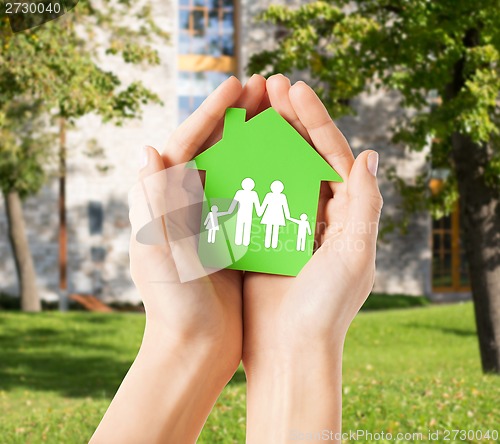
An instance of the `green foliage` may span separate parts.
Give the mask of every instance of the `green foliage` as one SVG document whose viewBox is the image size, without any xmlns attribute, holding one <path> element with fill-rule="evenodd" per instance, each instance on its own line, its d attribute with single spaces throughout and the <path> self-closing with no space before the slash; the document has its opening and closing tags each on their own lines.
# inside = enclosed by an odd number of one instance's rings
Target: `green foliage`
<svg viewBox="0 0 500 444">
<path fill-rule="evenodd" d="M 51 156 L 52 152 L 51 148 L 54 137 L 46 128 L 48 124 L 46 116 L 42 115 L 43 105 L 39 102 L 28 103 L 24 98 L 20 100 L 14 100 L 4 107 L 3 121 L 0 125 L 0 190 L 6 193 L 12 190 L 16 190 L 22 198 L 37 192 L 46 180 L 47 172 L 51 164 L 53 164 Z"/>
<path fill-rule="evenodd" d="M 167 41 L 169 36 L 154 23 L 151 10 L 147 7 L 138 7 L 134 2 L 123 0 L 118 2 L 110 1 L 79 0 L 78 6 L 59 19 L 30 30 L 12 34 L 5 16 L 0 21 L 0 130 L 3 136 L 0 143 L 2 177 L 0 184 L 3 190 L 16 189 L 24 195 L 35 193 L 43 183 L 47 166 L 47 144 L 39 142 L 47 135 L 52 134 L 53 128 L 50 124 L 54 117 L 63 118 L 72 124 L 81 116 L 91 113 L 99 115 L 102 119 L 120 125 L 124 120 L 140 116 L 142 105 L 148 102 L 159 102 L 159 98 L 139 81 L 124 85 L 116 73 L 101 67 L 100 56 L 104 54 L 120 57 L 124 62 L 139 65 L 154 65 L 159 63 L 159 55 L 152 45 L 155 40 Z M 36 116 L 12 111 L 13 103 L 23 102 L 27 108 L 37 103 Z M 37 126 L 36 132 L 25 130 L 28 124 L 32 125 L 35 121 L 47 124 Z"/>
<path fill-rule="evenodd" d="M 418 152 L 431 145 L 429 160 L 433 168 L 451 168 L 443 192 L 438 196 L 432 196 L 426 185 L 430 174 L 425 174 L 411 183 L 405 183 L 392 172 L 397 187 L 406 196 L 408 210 L 427 208 L 437 216 L 450 211 L 458 197 L 455 174 L 451 157 L 451 135 L 457 133 L 468 136 L 473 141 L 480 144 L 489 144 L 494 152 L 492 161 L 483 173 L 491 186 L 500 186 L 500 145 L 496 138 L 498 134 L 500 77 L 500 9 L 498 0 L 480 0 L 472 2 L 449 0 L 432 1 L 422 0 L 331 0 L 312 2 L 293 9 L 285 6 L 271 6 L 260 18 L 278 25 L 282 36 L 275 50 L 262 52 L 251 59 L 249 71 L 267 74 L 300 70 L 310 77 L 317 92 L 333 116 L 337 117 L 351 112 L 348 106 L 349 100 L 365 89 L 384 88 L 399 92 L 400 105 L 407 110 L 396 128 L 394 140 Z"/>
<path fill-rule="evenodd" d="M 477 353 L 477 347 L 472 304 L 465 304 L 363 313 L 356 318 L 347 335 L 343 366 L 343 430 L 414 432 L 449 428 L 483 430 L 498 428 L 500 385 L 496 376 L 482 376 Z M 0 370 L 0 432 L 3 442 L 36 444 L 44 442 L 87 443 L 138 351 L 144 327 L 145 316 L 135 314 L 47 313 L 36 315 L 9 312 L 0 314 L 0 347 L 2 351 Z M 245 439 L 245 377 L 241 367 L 222 393 L 212 411 L 198 442 L 203 443 L 243 443 Z M 402 439 L 403 443 L 416 441 Z"/>
</svg>

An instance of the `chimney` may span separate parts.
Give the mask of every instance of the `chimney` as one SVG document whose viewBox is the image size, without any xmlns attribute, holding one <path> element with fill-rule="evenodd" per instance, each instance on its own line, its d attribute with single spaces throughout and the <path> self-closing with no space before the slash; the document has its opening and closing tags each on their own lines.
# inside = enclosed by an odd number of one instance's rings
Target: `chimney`
<svg viewBox="0 0 500 444">
<path fill-rule="evenodd" d="M 242 108 L 228 108 L 226 111 L 224 123 L 223 134 L 223 138 L 232 138 L 238 135 L 239 130 L 245 122 L 246 116 L 246 109 Z"/>
</svg>

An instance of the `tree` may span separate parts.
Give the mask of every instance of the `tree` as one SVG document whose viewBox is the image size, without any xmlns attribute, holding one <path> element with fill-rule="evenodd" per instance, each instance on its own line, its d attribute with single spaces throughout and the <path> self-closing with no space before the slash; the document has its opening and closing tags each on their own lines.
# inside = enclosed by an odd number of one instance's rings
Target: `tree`
<svg viewBox="0 0 500 444">
<path fill-rule="evenodd" d="M 13 34 L 5 17 L 0 20 L 0 130 L 3 136 L 0 142 L 0 151 L 3 160 L 0 164 L 0 186 L 5 198 L 10 237 L 20 284 L 22 308 L 33 311 L 41 310 L 36 287 L 34 268 L 24 227 L 21 199 L 38 191 L 45 181 L 50 158 L 56 154 L 43 141 L 43 137 L 54 133 L 54 121 L 58 125 L 59 141 L 60 221 L 65 222 L 65 208 L 64 204 L 66 148 L 65 135 L 67 126 L 75 124 L 78 118 L 89 113 L 99 114 L 103 119 L 119 125 L 126 119 L 138 117 L 143 104 L 152 101 L 159 102 L 159 98 L 139 81 L 124 86 L 118 75 L 99 66 L 99 53 L 117 55 L 130 64 L 159 64 L 159 56 L 150 43 L 156 38 L 165 40 L 169 37 L 153 23 L 151 9 L 127 0 L 116 2 L 105 0 L 97 3 L 93 0 L 81 0 L 76 8 L 58 20 L 47 23 L 38 28 Z M 61 230 L 61 253 L 65 254 L 65 231 Z M 65 265 L 61 279 L 65 281 Z M 123 26 L 128 22 L 134 26 Z M 45 127 L 39 125 L 43 120 Z"/>
<path fill-rule="evenodd" d="M 46 179 L 46 170 L 41 165 L 49 163 L 51 135 L 42 129 L 46 123 L 41 115 L 39 103 L 28 103 L 25 99 L 10 102 L 4 109 L 4 113 L 0 115 L 1 122 L 0 129 L 0 187 L 3 191 L 9 230 L 9 237 L 15 261 L 21 297 L 21 307 L 23 311 L 40 311 L 41 306 L 36 285 L 36 275 L 27 239 L 21 200 L 25 197 L 37 192 Z"/>
<path fill-rule="evenodd" d="M 316 90 L 334 116 L 350 113 L 349 99 L 370 88 L 386 88 L 400 92 L 400 106 L 407 110 L 395 132 L 394 140 L 416 151 L 430 148 L 429 163 L 433 168 L 445 168 L 450 171 L 440 194 L 434 196 L 430 193 L 425 172 L 411 184 L 393 175 L 397 185 L 405 198 L 404 207 L 408 212 L 426 209 L 438 216 L 449 213 L 459 198 L 464 242 L 468 262 L 483 371 L 500 373 L 500 146 L 498 136 L 499 101 L 500 10 L 497 0 L 480 0 L 473 2 L 410 0 L 332 0 L 312 2 L 295 9 L 272 5 L 261 18 L 280 26 L 283 32 L 275 50 L 261 52 L 251 59 L 249 70 L 267 74 L 303 70 L 314 80 Z"/>
</svg>

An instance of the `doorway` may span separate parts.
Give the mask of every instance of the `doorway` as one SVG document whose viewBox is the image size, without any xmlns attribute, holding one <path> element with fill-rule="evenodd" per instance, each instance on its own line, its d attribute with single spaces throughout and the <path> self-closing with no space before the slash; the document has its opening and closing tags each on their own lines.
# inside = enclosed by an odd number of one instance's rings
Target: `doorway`
<svg viewBox="0 0 500 444">
<path fill-rule="evenodd" d="M 470 290 L 467 264 L 464 250 L 461 243 L 459 210 L 457 205 L 450 215 L 432 221 L 432 287 L 434 292 L 469 292 Z"/>
</svg>

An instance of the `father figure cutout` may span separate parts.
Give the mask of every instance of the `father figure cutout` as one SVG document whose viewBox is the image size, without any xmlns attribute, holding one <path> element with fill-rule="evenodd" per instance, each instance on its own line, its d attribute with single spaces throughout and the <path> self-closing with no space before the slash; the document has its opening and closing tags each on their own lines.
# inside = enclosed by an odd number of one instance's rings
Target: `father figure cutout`
<svg viewBox="0 0 500 444">
<path fill-rule="evenodd" d="M 250 242 L 254 205 L 257 214 L 260 218 L 262 211 L 257 192 L 253 190 L 255 183 L 251 178 L 245 178 L 241 184 L 242 189 L 237 191 L 229 208 L 225 214 L 231 214 L 238 203 L 239 207 L 237 212 L 236 223 L 235 244 L 240 245 L 249 246 Z"/>
</svg>

